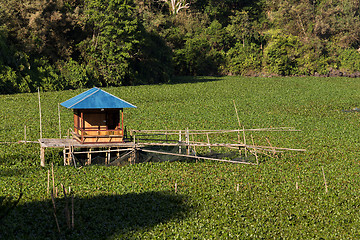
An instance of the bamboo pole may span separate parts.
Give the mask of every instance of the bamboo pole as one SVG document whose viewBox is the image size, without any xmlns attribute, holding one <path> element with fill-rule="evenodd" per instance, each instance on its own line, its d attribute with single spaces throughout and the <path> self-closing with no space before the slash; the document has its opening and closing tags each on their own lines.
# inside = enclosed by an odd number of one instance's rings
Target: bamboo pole
<svg viewBox="0 0 360 240">
<path fill-rule="evenodd" d="M 238 114 L 237 108 L 235 102 L 235 100 L 233 100 L 233 102 L 236 114 L 239 126 L 241 129 L 241 125 L 240 120 Z"/>
<path fill-rule="evenodd" d="M 92 152 L 91 154 L 92 148 L 90 148 L 87 154 L 88 158 L 87 161 L 87 165 L 91 165 L 92 157 Z"/>
<path fill-rule="evenodd" d="M 163 135 L 177 135 L 179 131 L 180 130 L 130 130 L 134 133 L 149 133 Z M 236 132 L 240 130 L 238 130 L 189 130 L 191 135 L 212 134 L 225 133 Z M 302 130 L 297 130 L 292 127 L 278 127 L 276 128 L 263 128 L 249 129 L 245 129 L 245 131 L 300 131 Z M 241 128 L 240 131 L 244 131 Z"/>
<path fill-rule="evenodd" d="M 179 134 L 179 143 L 180 143 L 181 143 L 182 138 L 181 131 L 180 129 Z M 179 155 L 182 151 L 180 150 L 182 150 L 181 147 L 181 145 L 179 144 Z"/>
<path fill-rule="evenodd" d="M 44 147 L 40 147 L 40 162 L 41 160 L 40 165 L 43 167 L 45 167 L 45 148 Z"/>
<path fill-rule="evenodd" d="M 196 146 L 193 146 L 193 150 L 195 154 L 195 157 L 197 153 L 196 150 Z M 192 135 L 192 142 L 194 142 L 194 135 Z"/>
<path fill-rule="evenodd" d="M 322 167 L 322 171 L 324 180 L 325 190 L 326 194 L 328 192 L 328 188 L 326 180 L 323 165 Z"/>
<path fill-rule="evenodd" d="M 42 120 L 41 107 L 40 92 L 39 87 L 38 90 L 38 95 L 39 107 L 39 111 L 40 125 L 40 139 L 42 139 Z"/>
<path fill-rule="evenodd" d="M 249 148 L 260 149 L 260 150 L 273 151 L 277 149 L 280 150 L 294 151 L 298 151 L 303 152 L 307 150 L 305 149 L 296 149 L 290 148 L 274 147 L 263 146 L 259 146 L 245 145 Z"/>
<path fill-rule="evenodd" d="M 207 138 L 207 140 L 210 153 L 211 151 L 211 147 L 209 138 L 209 134 L 206 134 Z"/>
<path fill-rule="evenodd" d="M 238 134 L 237 132 L 238 139 L 239 144 L 241 142 L 240 139 L 240 129 L 238 129 Z M 241 157 L 241 147 L 239 147 L 239 154 Z"/>
<path fill-rule="evenodd" d="M 58 103 L 58 112 L 59 126 L 59 138 L 61 138 L 61 123 L 60 108 L 60 103 Z"/>
<path fill-rule="evenodd" d="M 111 148 L 109 148 L 107 152 L 107 164 L 109 164 L 111 159 Z"/>
<path fill-rule="evenodd" d="M 296 181 L 296 190 L 300 189 L 299 188 L 298 181 Z M 298 179 L 300 182 L 300 177 L 298 175 Z"/>
<path fill-rule="evenodd" d="M 273 149 L 283 150 L 294 151 L 300 151 L 302 152 L 307 150 L 305 149 L 298 149 L 288 148 L 274 147 L 270 148 L 269 146 L 257 146 L 241 144 L 237 144 L 217 143 L 211 144 L 207 143 L 203 143 L 199 142 L 201 143 L 194 143 L 190 144 L 193 146 L 197 146 L 202 147 L 200 146 L 207 147 L 205 146 L 222 147 L 234 148 L 241 147 L 245 147 L 249 148 L 262 150 Z M 182 144 L 176 143 L 142 143 L 139 145 L 144 146 L 172 146 L 185 145 L 183 142 Z"/>
<path fill-rule="evenodd" d="M 246 146 L 246 140 L 244 126 L 243 128 L 243 138 L 244 140 L 243 141 Z M 247 148 L 245 145 L 244 151 L 245 153 L 245 157 L 247 157 Z"/>
<path fill-rule="evenodd" d="M 24 140 L 19 140 L 21 141 L 13 142 L 0 142 L 0 144 L 15 144 L 24 143 Z M 27 143 L 37 143 L 38 145 L 39 141 L 27 141 Z"/>
<path fill-rule="evenodd" d="M 73 162 L 75 168 L 77 168 L 76 161 L 76 159 L 74 155 L 74 148 L 75 147 L 71 146 L 71 154 Z"/>
<path fill-rule="evenodd" d="M 275 152 L 275 150 L 267 137 L 266 138 L 267 142 L 269 143 L 270 147 L 273 151 L 273 156 L 276 157 L 274 156 L 278 157 L 277 156 Z"/>
<path fill-rule="evenodd" d="M 47 194 L 49 194 L 50 180 L 50 170 L 48 170 L 48 176 L 47 174 L 48 179 L 47 184 Z"/>
<path fill-rule="evenodd" d="M 24 129 L 24 142 L 26 145 L 27 139 L 26 126 L 25 124 Z"/>
<path fill-rule="evenodd" d="M 63 152 L 63 157 L 64 167 L 66 164 L 66 147 L 64 147 Z"/>
<path fill-rule="evenodd" d="M 54 193 L 55 189 L 54 173 L 53 164 L 53 162 L 51 166 L 52 170 L 52 182 L 53 184 L 52 193 Z"/>
<path fill-rule="evenodd" d="M 255 148 L 254 150 L 254 154 L 256 158 L 256 165 L 259 165 L 259 162 L 257 154 L 257 150 Z M 254 142 L 253 136 L 251 134 L 252 144 L 255 145 Z"/>
<path fill-rule="evenodd" d="M 245 145 L 246 143 L 245 131 L 244 126 L 241 126 L 241 125 L 237 109 L 235 102 L 235 100 L 233 100 L 233 102 L 237 118 L 238 122 L 239 128 L 243 128 L 243 141 Z M 245 156 L 246 158 L 247 156 L 247 151 L 246 146 L 244 150 Z M 238 131 L 239 133 L 239 130 Z"/>
<path fill-rule="evenodd" d="M 189 141 L 190 143 L 189 135 L 189 131 L 187 127 L 186 130 L 186 137 L 187 151 L 187 155 L 190 155 L 190 148 Z"/>
</svg>

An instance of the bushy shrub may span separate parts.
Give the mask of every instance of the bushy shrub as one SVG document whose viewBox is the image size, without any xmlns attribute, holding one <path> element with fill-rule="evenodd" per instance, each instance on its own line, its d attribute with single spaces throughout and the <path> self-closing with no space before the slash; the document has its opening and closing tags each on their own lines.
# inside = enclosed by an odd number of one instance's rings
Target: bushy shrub
<svg viewBox="0 0 360 240">
<path fill-rule="evenodd" d="M 292 35 L 284 35 L 276 34 L 278 35 L 273 35 L 271 39 L 266 47 L 264 51 L 265 60 L 269 71 L 281 75 L 294 75 L 298 73 L 298 63 L 297 61 L 300 56 L 299 50 L 301 47 L 301 43 L 297 37 Z"/>
<path fill-rule="evenodd" d="M 339 54 L 340 65 L 340 69 L 351 72 L 360 72 L 360 53 L 358 50 L 351 48 L 347 48 L 349 49 L 340 49 L 338 50 Z"/>
<path fill-rule="evenodd" d="M 259 46 L 251 42 L 250 45 L 243 46 L 239 41 L 235 46 L 228 51 L 226 55 L 227 61 L 226 69 L 230 75 L 245 75 L 250 72 L 260 72 L 262 67 L 262 52 Z"/>
<path fill-rule="evenodd" d="M 8 66 L 4 66 L 0 68 L 0 93 L 4 94 L 8 94 L 18 92 L 26 92 L 27 89 L 24 89 L 24 84 L 19 84 L 19 79 L 16 73 L 13 69 Z"/>
<path fill-rule="evenodd" d="M 321 74 L 321 75 L 326 74 L 329 70 L 330 66 L 333 61 L 331 57 L 327 54 L 327 50 L 325 46 L 319 41 L 313 41 L 311 42 L 303 43 L 299 51 L 300 55 L 297 59 L 298 70 L 298 74 L 303 75 L 312 75 L 316 73 Z"/>
</svg>

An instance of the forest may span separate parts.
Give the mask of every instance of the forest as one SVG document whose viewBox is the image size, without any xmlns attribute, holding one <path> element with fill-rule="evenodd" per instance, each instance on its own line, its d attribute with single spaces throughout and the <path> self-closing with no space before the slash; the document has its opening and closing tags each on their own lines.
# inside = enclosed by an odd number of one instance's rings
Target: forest
<svg viewBox="0 0 360 240">
<path fill-rule="evenodd" d="M 257 1 L 239 0 L 34 0 L 8 0 L 0 2 L 0 94 L 6 94 L 37 91 L 52 91 L 97 86 L 119 86 L 166 83 L 176 76 L 222 76 L 226 75 L 257 76 L 337 76 L 360 77 L 360 0 L 261 0 Z"/>
</svg>

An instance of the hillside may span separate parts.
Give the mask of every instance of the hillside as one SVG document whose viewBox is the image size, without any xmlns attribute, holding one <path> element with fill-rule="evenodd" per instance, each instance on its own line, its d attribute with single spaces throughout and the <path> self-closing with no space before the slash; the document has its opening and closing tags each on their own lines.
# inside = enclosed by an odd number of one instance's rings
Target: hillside
<svg viewBox="0 0 360 240">
<path fill-rule="evenodd" d="M 168 83 L 176 76 L 337 76 L 360 77 L 360 14 L 359 1 L 346 0 L 296 1 L 262 0 L 254 1 L 232 0 L 219 1 L 211 0 L 55 0 L 9 0 L 0 2 L 0 93 L 34 92 L 39 88 L 45 91 L 49 91 L 98 86 L 122 86 L 148 84 Z"/>
</svg>

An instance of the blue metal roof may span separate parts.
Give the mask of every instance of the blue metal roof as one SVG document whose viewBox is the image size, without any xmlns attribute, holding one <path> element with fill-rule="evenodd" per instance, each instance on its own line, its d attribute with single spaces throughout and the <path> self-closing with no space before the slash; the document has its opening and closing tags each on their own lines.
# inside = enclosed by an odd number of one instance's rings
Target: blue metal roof
<svg viewBox="0 0 360 240">
<path fill-rule="evenodd" d="M 137 107 L 119 98 L 96 87 L 88 90 L 60 104 L 63 106 L 70 109 L 106 109 L 110 108 L 114 109 L 129 108 L 135 108 Z"/>
</svg>

